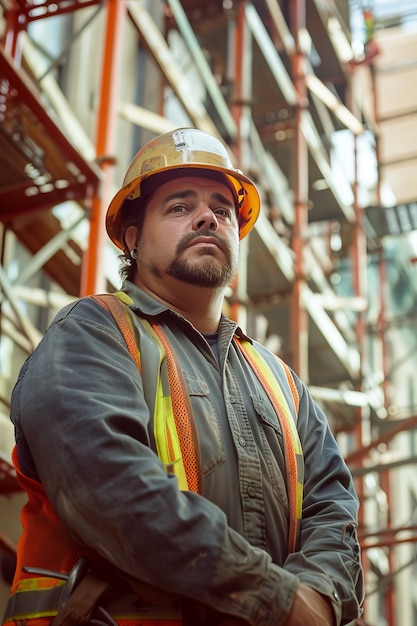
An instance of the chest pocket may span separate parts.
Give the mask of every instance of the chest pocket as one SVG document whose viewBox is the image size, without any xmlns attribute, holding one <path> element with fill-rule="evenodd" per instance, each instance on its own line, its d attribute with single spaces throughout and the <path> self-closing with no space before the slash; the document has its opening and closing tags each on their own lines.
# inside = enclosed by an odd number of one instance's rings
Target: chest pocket
<svg viewBox="0 0 417 626">
<path fill-rule="evenodd" d="M 198 435 L 203 476 L 207 476 L 225 462 L 226 457 L 222 441 L 223 441 L 219 417 L 214 404 L 210 396 L 209 387 L 206 382 L 198 378 L 191 376 L 184 372 L 184 376 L 191 404 Z"/>
<path fill-rule="evenodd" d="M 258 416 L 260 423 L 272 429 L 280 439 L 282 443 L 283 436 L 281 426 L 275 412 L 271 408 L 269 403 L 262 399 L 255 396 L 251 395 L 252 402 L 256 413 Z"/>
<path fill-rule="evenodd" d="M 257 420 L 263 460 L 268 473 L 273 494 L 277 498 L 287 515 L 289 512 L 289 507 L 285 475 L 286 468 L 283 450 L 283 435 L 281 425 L 269 402 L 266 401 L 256 396 L 251 395 L 251 399 Z"/>
</svg>

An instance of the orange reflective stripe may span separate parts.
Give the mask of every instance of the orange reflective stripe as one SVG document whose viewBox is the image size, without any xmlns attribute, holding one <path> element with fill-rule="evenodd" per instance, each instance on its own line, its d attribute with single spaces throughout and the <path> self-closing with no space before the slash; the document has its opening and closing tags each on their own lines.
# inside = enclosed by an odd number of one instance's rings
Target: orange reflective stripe
<svg viewBox="0 0 417 626">
<path fill-rule="evenodd" d="M 298 391 L 296 387 L 295 382 L 289 367 L 286 363 L 277 357 L 276 357 L 280 364 L 283 368 L 285 372 L 292 394 L 296 415 L 298 414 L 299 406 L 299 396 Z"/>
<path fill-rule="evenodd" d="M 62 598 L 63 586 L 67 582 L 52 577 L 53 587 L 45 587 L 41 578 L 37 579 L 37 585 L 23 591 L 19 590 L 10 596 L 3 619 L 4 624 L 22 623 L 34 619 L 49 617 L 49 621 L 60 612 Z M 140 624 L 146 623 L 150 624 L 175 623 L 181 623 L 182 612 L 178 607 L 136 606 L 137 596 L 132 593 L 119 596 L 108 597 L 104 596 L 97 603 L 120 625 L 121 623 Z M 75 612 L 78 608 L 84 610 L 82 603 L 71 609 Z M 89 603 L 89 597 L 86 602 Z"/>
<path fill-rule="evenodd" d="M 140 320 L 148 334 L 153 332 L 160 343 L 166 360 L 171 407 L 175 425 L 175 433 L 169 427 L 169 418 L 164 419 L 164 442 L 159 438 L 160 432 L 158 427 L 156 435 L 158 449 L 168 449 L 169 455 L 169 464 L 173 465 L 173 470 L 179 479 L 180 487 L 199 493 L 201 488 L 199 450 L 194 425 L 192 410 L 181 369 L 174 353 L 166 336 L 156 323 L 149 324 L 146 320 Z M 119 327 L 130 353 L 135 360 L 140 373 L 140 354 L 136 344 L 128 308 L 122 304 L 128 305 L 132 303 L 131 299 L 123 292 L 118 292 L 114 294 L 104 294 L 90 297 L 109 310 Z M 177 459 L 173 437 L 176 436 L 181 454 L 181 458 Z M 180 460 L 184 469 L 177 466 Z M 160 458 L 166 465 L 167 459 Z"/>
<path fill-rule="evenodd" d="M 120 306 L 120 300 L 118 297 L 114 297 L 109 294 L 105 294 L 101 295 L 95 295 L 89 296 L 110 311 L 119 327 L 120 330 L 124 338 L 129 351 L 136 364 L 140 373 L 141 369 L 139 355 L 130 320 L 126 314 L 125 309 Z"/>
<path fill-rule="evenodd" d="M 164 347 L 166 358 L 169 383 L 171 394 L 172 405 L 177 433 L 178 437 L 189 490 L 196 492 L 200 492 L 200 464 L 197 455 L 198 448 L 195 431 L 193 427 L 194 423 L 192 415 L 192 411 L 188 395 L 185 392 L 186 388 L 185 381 L 181 380 L 182 377 L 180 368 L 173 351 L 166 336 L 161 329 L 155 322 L 151 323 L 152 328 Z"/>
<path fill-rule="evenodd" d="M 264 388 L 275 410 L 282 428 L 283 437 L 290 519 L 289 524 L 288 551 L 293 553 L 296 549 L 302 513 L 303 485 L 303 461 L 301 445 L 293 416 L 291 414 L 284 395 L 276 378 L 266 362 L 256 350 L 248 341 L 235 337 L 238 346 Z M 299 404 L 298 393 L 294 396 L 295 384 L 290 385 L 294 404 L 297 409 Z M 283 367 L 286 377 L 291 376 L 289 369 L 281 360 L 277 359 L 278 363 Z"/>
</svg>

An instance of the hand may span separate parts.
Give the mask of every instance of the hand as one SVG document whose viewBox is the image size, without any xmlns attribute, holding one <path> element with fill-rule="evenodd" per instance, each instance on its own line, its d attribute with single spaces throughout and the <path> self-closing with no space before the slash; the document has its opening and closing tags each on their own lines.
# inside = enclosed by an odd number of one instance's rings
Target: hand
<svg viewBox="0 0 417 626">
<path fill-rule="evenodd" d="M 301 583 L 297 589 L 291 609 L 285 621 L 282 626 L 335 626 L 335 619 L 333 611 L 329 602 L 315 590 Z"/>
</svg>

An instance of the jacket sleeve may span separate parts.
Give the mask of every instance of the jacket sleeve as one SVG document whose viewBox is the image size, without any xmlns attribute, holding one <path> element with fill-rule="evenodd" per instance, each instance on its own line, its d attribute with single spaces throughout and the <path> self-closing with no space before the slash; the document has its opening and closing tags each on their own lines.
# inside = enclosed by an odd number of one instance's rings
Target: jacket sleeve
<svg viewBox="0 0 417 626">
<path fill-rule="evenodd" d="M 149 429 L 151 418 L 144 396 L 141 377 L 110 314 L 90 299 L 82 299 L 57 316 L 37 349 L 26 364 L 14 390 L 12 401 L 12 415 L 19 441 L 25 442 L 35 465 L 37 474 L 57 514 L 77 541 L 93 548 L 111 563 L 138 580 L 196 601 L 259 626 L 279 626 L 289 611 L 299 582 L 297 574 L 274 565 L 267 553 L 254 547 L 228 526 L 224 513 L 212 503 L 195 493 L 179 491 L 175 477 L 168 475 L 150 445 Z"/>
<path fill-rule="evenodd" d="M 354 489 L 352 478 L 330 429 L 324 413 L 312 399 L 305 385 L 295 378 L 300 394 L 300 403 L 298 421 L 298 429 L 303 451 L 305 467 L 305 480 L 299 551 L 288 556 L 284 565 L 286 570 L 297 575 L 301 581 L 323 594 L 328 596 L 339 615 L 341 624 L 345 624 L 358 616 L 363 598 L 363 576 L 360 559 L 360 549 L 356 534 L 357 524 L 358 501 Z"/>
</svg>

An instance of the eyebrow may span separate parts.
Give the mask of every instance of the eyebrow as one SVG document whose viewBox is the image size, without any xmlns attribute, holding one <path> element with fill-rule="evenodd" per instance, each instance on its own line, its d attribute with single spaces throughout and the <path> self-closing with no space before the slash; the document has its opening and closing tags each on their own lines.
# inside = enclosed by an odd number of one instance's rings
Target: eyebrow
<svg viewBox="0 0 417 626">
<path fill-rule="evenodd" d="M 194 197 L 198 194 L 192 190 L 183 190 L 181 191 L 175 192 L 165 197 L 162 201 L 163 204 L 170 202 L 176 199 L 185 199 L 189 197 Z M 235 203 L 227 198 L 222 194 L 218 192 L 211 193 L 211 199 L 216 200 L 216 201 L 229 206 L 234 206 Z"/>
</svg>

